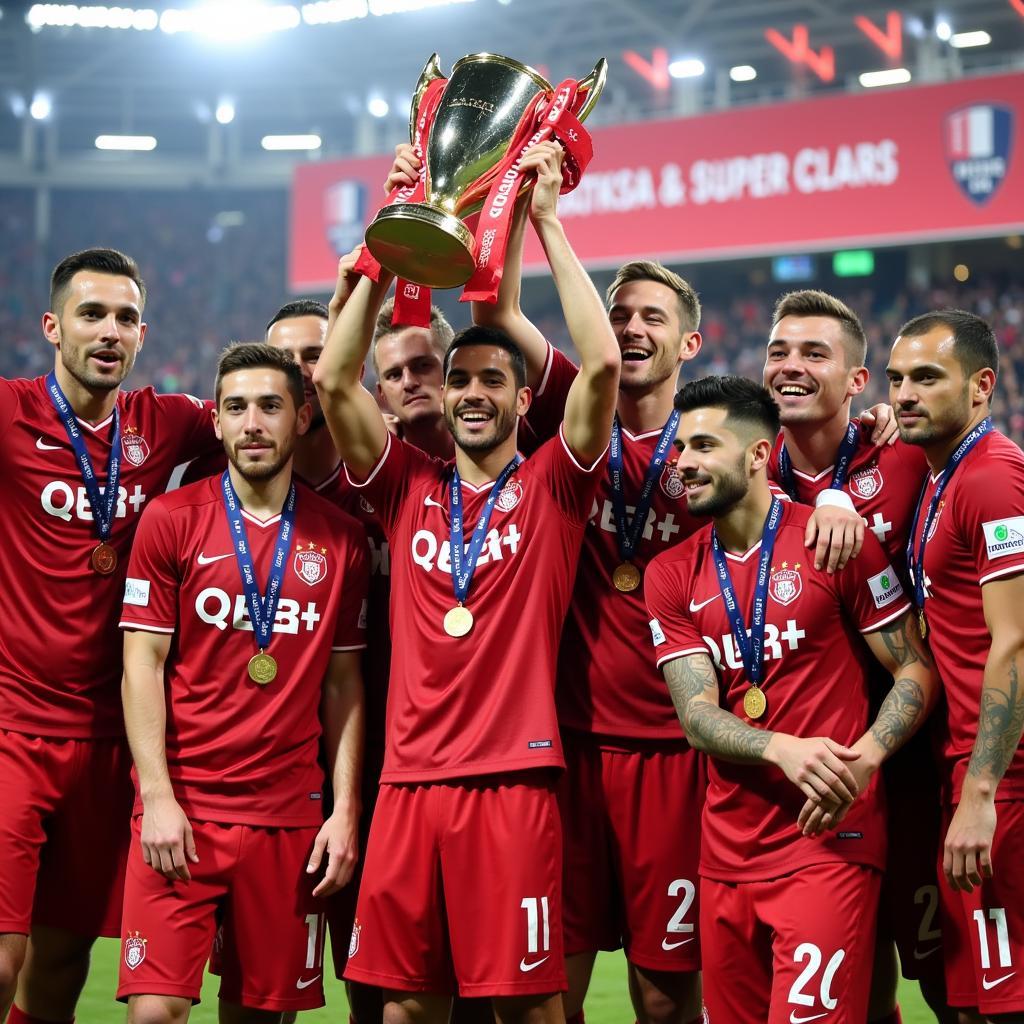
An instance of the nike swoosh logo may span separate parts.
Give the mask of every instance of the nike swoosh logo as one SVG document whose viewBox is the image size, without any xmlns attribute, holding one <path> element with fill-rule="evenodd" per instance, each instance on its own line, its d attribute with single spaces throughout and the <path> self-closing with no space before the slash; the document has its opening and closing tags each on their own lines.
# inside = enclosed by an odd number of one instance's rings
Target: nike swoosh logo
<svg viewBox="0 0 1024 1024">
<path fill-rule="evenodd" d="M 519 964 L 521 972 L 529 972 L 544 963 L 549 957 L 545 957 L 529 964 L 524 957 Z"/>
<path fill-rule="evenodd" d="M 914 948 L 913 955 L 916 960 L 923 960 L 929 957 L 941 949 L 941 946 L 936 946 L 921 952 Z"/>
<path fill-rule="evenodd" d="M 45 451 L 61 450 L 63 446 L 59 445 L 49 445 L 43 441 L 42 437 L 39 437 L 36 442 L 37 449 Z"/>
<path fill-rule="evenodd" d="M 197 558 L 198 564 L 205 565 L 230 557 L 230 553 L 216 556 L 206 556 L 202 553 L 200 553 Z"/>
<path fill-rule="evenodd" d="M 807 1024 L 807 1022 L 813 1021 L 827 1016 L 827 1013 L 823 1013 L 807 1016 L 798 1016 L 794 1010 L 790 1015 L 790 1024 Z"/>
<path fill-rule="evenodd" d="M 671 951 L 693 940 L 692 935 L 691 937 L 680 941 L 671 943 L 666 939 L 662 939 L 662 947 L 664 951 Z"/>
<path fill-rule="evenodd" d="M 983 988 L 987 991 L 999 985 L 1013 976 L 1018 972 L 1014 971 L 999 978 L 990 981 L 983 974 Z"/>
<path fill-rule="evenodd" d="M 696 612 L 700 609 L 718 599 L 719 595 L 714 595 L 713 597 L 700 603 L 695 603 L 692 598 L 689 605 L 689 611 L 692 613 Z"/>
<path fill-rule="evenodd" d="M 436 507 L 442 509 L 442 511 L 447 511 L 446 506 L 440 503 L 433 499 L 429 496 L 424 497 L 424 505 L 427 507 Z"/>
<path fill-rule="evenodd" d="M 306 989 L 317 981 L 322 975 L 318 974 L 311 979 L 305 980 L 301 979 L 301 978 L 296 981 L 296 988 L 300 990 Z"/>
</svg>

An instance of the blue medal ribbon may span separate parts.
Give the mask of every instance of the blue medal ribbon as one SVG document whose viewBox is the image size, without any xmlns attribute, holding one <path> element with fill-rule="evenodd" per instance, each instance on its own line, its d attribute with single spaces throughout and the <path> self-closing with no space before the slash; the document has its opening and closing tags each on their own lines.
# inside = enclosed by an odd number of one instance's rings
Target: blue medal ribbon
<svg viewBox="0 0 1024 1024">
<path fill-rule="evenodd" d="M 264 651 L 269 645 L 285 570 L 285 563 L 292 547 L 296 500 L 295 483 L 291 484 L 282 512 L 265 596 L 261 596 L 239 501 L 231 481 L 229 471 L 225 470 L 221 479 L 224 504 L 248 610 L 259 650 Z"/>
<path fill-rule="evenodd" d="M 915 544 L 922 505 L 929 481 L 925 478 L 918 500 L 908 541 L 906 556 L 909 575 L 914 586 L 916 607 L 922 611 L 926 601 L 925 586 L 924 558 L 928 535 L 944 492 L 958 467 L 982 438 L 993 429 L 992 418 L 986 418 L 967 434 L 950 457 L 939 478 L 926 514 L 920 542 L 915 553 Z"/>
<path fill-rule="evenodd" d="M 455 598 L 460 606 L 465 603 L 478 558 L 484 542 L 495 503 L 500 492 L 521 461 L 517 454 L 505 467 L 494 482 L 477 521 L 467 551 L 464 540 L 464 509 L 461 480 L 457 467 L 453 466 L 449 485 L 450 507 L 450 557 Z"/>
<path fill-rule="evenodd" d="M 725 554 L 715 529 L 712 530 L 712 550 L 720 589 L 727 612 L 735 645 L 740 654 L 748 681 L 755 687 L 759 687 L 763 678 L 763 653 L 769 577 L 772 555 L 783 512 L 783 507 L 780 499 L 774 498 L 763 528 L 757 578 L 754 595 L 751 625 L 749 636 L 737 602 Z"/>
<path fill-rule="evenodd" d="M 836 456 L 830 485 L 830 489 L 842 489 L 845 484 L 850 464 L 859 444 L 859 429 L 857 423 L 851 420 Z M 782 487 L 793 501 L 798 501 L 798 491 L 790 457 L 784 442 L 780 447 L 778 455 L 778 469 Z"/>
<path fill-rule="evenodd" d="M 55 373 L 51 371 L 46 378 L 46 385 L 51 401 L 63 424 L 75 455 L 89 500 L 92 514 L 100 541 L 105 544 L 111 535 L 114 516 L 119 490 L 121 436 L 119 411 L 115 402 L 113 413 L 113 433 L 107 471 L 106 488 L 101 488 L 73 411 L 57 381 Z"/>
<path fill-rule="evenodd" d="M 631 561 L 641 538 L 651 505 L 655 483 L 667 458 L 670 447 L 675 437 L 681 413 L 674 409 L 665 425 L 647 467 L 641 491 L 636 503 L 631 523 L 627 522 L 624 483 L 622 429 L 617 414 L 613 421 L 608 461 L 619 553 L 623 561 Z"/>
</svg>

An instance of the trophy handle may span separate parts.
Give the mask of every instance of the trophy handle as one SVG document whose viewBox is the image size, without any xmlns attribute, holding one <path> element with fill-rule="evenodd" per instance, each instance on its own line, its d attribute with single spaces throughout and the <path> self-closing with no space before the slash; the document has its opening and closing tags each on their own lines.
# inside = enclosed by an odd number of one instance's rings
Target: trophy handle
<svg viewBox="0 0 1024 1024">
<path fill-rule="evenodd" d="M 430 57 L 426 63 L 417 82 L 411 102 L 409 127 L 411 144 L 415 140 L 416 126 L 419 114 L 419 108 L 425 93 L 432 81 L 445 77 L 440 68 L 439 55 L 435 52 Z"/>
<path fill-rule="evenodd" d="M 578 89 L 587 93 L 586 98 L 577 115 L 578 120 L 582 122 L 588 117 L 599 99 L 606 83 L 608 68 L 608 62 L 606 58 L 601 58 L 591 73 L 579 82 Z"/>
</svg>

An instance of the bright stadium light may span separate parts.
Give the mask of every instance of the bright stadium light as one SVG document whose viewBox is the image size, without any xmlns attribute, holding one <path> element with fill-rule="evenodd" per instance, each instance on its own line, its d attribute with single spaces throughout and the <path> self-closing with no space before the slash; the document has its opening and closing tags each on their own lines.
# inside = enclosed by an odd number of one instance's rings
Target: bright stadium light
<svg viewBox="0 0 1024 1024">
<path fill-rule="evenodd" d="M 369 12 L 366 0 L 316 0 L 316 2 L 303 4 L 302 9 L 302 19 L 308 25 L 331 24 L 368 17 Z"/>
<path fill-rule="evenodd" d="M 737 65 L 730 68 L 730 77 L 733 82 L 745 82 L 754 80 L 757 76 L 756 69 L 750 65 Z"/>
<path fill-rule="evenodd" d="M 236 112 L 234 102 L 228 98 L 223 98 L 218 101 L 215 113 L 215 117 L 218 123 L 222 125 L 228 125 L 234 120 Z"/>
<path fill-rule="evenodd" d="M 981 30 L 961 32 L 952 35 L 949 40 L 951 46 L 958 48 L 968 48 L 989 45 L 992 40 L 990 35 L 987 31 Z"/>
<path fill-rule="evenodd" d="M 34 96 L 29 108 L 29 113 L 33 120 L 39 121 L 43 121 L 49 118 L 52 112 L 52 99 L 46 94 L 37 92 Z"/>
<path fill-rule="evenodd" d="M 390 108 L 388 102 L 380 96 L 374 96 L 369 99 L 367 106 L 368 111 L 374 118 L 383 118 L 388 115 Z"/>
<path fill-rule="evenodd" d="M 307 151 L 318 150 L 322 144 L 320 136 L 312 134 L 304 135 L 267 135 L 262 138 L 261 145 L 264 150 L 271 151 Z"/>
<path fill-rule="evenodd" d="M 168 8 L 160 16 L 160 29 L 167 34 L 188 33 L 200 34 L 224 42 L 239 42 L 256 36 L 297 28 L 301 23 L 301 14 L 298 8 L 289 4 L 266 4 L 244 0 L 220 0 L 186 9 Z"/>
<path fill-rule="evenodd" d="M 948 21 L 942 20 L 938 20 L 935 26 L 935 33 L 938 38 L 943 41 L 949 41 L 952 35 L 952 28 Z"/>
<path fill-rule="evenodd" d="M 100 150 L 115 151 L 153 151 L 157 145 L 157 138 L 146 135 L 141 136 L 129 135 L 100 135 L 95 138 L 95 147 Z"/>
<path fill-rule="evenodd" d="M 369 0 L 368 6 L 370 14 L 377 16 L 382 16 L 399 13 L 403 13 L 438 7 L 475 2 L 475 0 Z"/>
<path fill-rule="evenodd" d="M 862 87 L 868 88 L 909 83 L 912 77 L 909 70 L 905 68 L 896 68 L 881 71 L 865 72 L 859 76 L 859 81 Z"/>
<path fill-rule="evenodd" d="M 34 32 L 46 27 L 76 27 L 148 31 L 156 30 L 159 22 L 159 14 L 153 9 L 134 9 L 125 7 L 89 6 L 80 6 L 72 4 L 34 4 L 26 15 L 26 22 Z"/>
<path fill-rule="evenodd" d="M 704 74 L 705 70 L 705 65 L 701 60 L 694 58 L 686 58 L 671 62 L 668 66 L 668 71 L 671 77 L 678 79 L 698 77 Z"/>
</svg>

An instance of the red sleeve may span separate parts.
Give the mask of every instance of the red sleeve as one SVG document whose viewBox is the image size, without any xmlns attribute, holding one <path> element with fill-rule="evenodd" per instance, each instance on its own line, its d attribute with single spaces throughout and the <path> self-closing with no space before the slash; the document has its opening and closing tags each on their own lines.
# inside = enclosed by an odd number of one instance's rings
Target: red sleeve
<svg viewBox="0 0 1024 1024">
<path fill-rule="evenodd" d="M 579 372 L 578 368 L 561 352 L 549 343 L 548 360 L 543 377 L 533 397 L 526 419 L 526 424 L 534 439 L 534 446 L 537 447 L 557 435 L 563 418 L 568 394 L 572 384 Z"/>
<path fill-rule="evenodd" d="M 344 564 L 341 580 L 341 596 L 332 645 L 333 652 L 342 652 L 360 650 L 366 647 L 367 616 L 369 577 L 369 562 L 365 534 L 361 527 L 354 528 L 345 532 L 344 543 Z"/>
<path fill-rule="evenodd" d="M 183 462 L 191 459 L 223 454 L 223 445 L 216 437 L 213 425 L 212 414 L 214 407 L 212 402 L 199 399 L 187 394 L 161 395 L 161 402 L 165 407 L 174 426 L 173 436 L 178 439 L 180 456 L 176 461 Z"/>
<path fill-rule="evenodd" d="M 193 459 L 189 462 L 182 476 L 180 486 L 184 486 L 215 475 L 221 475 L 227 467 L 228 461 L 222 445 L 218 444 L 218 450 Z"/>
<path fill-rule="evenodd" d="M 963 485 L 957 488 L 952 504 L 965 541 L 973 555 L 979 584 L 983 585 L 991 580 L 1024 572 L 1024 461 L 1018 452 L 984 452 L 984 463 L 980 462 Z"/>
<path fill-rule="evenodd" d="M 672 557 L 656 556 L 645 571 L 644 594 L 650 618 L 650 625 L 656 663 L 659 668 L 668 661 L 693 654 L 712 654 L 694 622 L 688 606 L 687 586 L 693 571 L 692 562 Z"/>
<path fill-rule="evenodd" d="M 20 398 L 16 387 L 13 382 L 6 379 L 0 378 L 0 436 L 4 436 L 14 420 L 20 406 Z"/>
<path fill-rule="evenodd" d="M 528 461 L 531 470 L 541 478 L 559 507 L 571 522 L 581 525 L 588 520 L 593 510 L 593 501 L 606 469 L 606 451 L 588 468 L 580 464 L 569 448 L 560 429 L 556 437 L 546 442 Z"/>
<path fill-rule="evenodd" d="M 138 629 L 161 633 L 174 633 L 177 626 L 178 593 L 180 585 L 179 567 L 174 523 L 161 500 L 157 499 L 146 506 L 142 513 L 132 547 L 127 574 L 121 619 L 119 624 L 122 629 Z"/>
<path fill-rule="evenodd" d="M 902 585 L 900 576 L 890 563 L 888 556 L 875 536 L 869 531 L 865 531 L 864 544 L 859 556 L 833 577 L 843 606 L 861 633 L 873 632 L 906 613 L 912 606 Z"/>
</svg>

